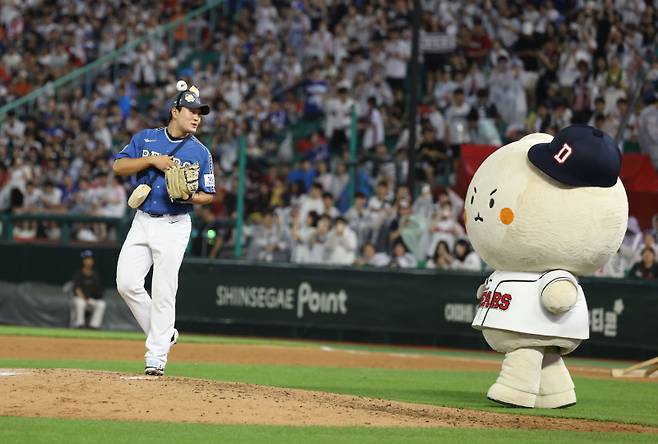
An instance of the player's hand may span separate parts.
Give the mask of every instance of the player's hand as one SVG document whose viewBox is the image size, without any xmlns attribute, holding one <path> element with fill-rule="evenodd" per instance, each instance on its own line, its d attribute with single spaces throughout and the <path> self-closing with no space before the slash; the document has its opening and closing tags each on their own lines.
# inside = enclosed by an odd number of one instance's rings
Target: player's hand
<svg viewBox="0 0 658 444">
<path fill-rule="evenodd" d="M 173 157 L 166 155 L 160 155 L 158 156 L 152 156 L 149 158 L 151 162 L 151 166 L 155 167 L 162 171 L 164 171 L 176 165 L 174 161 L 173 162 Z"/>
</svg>

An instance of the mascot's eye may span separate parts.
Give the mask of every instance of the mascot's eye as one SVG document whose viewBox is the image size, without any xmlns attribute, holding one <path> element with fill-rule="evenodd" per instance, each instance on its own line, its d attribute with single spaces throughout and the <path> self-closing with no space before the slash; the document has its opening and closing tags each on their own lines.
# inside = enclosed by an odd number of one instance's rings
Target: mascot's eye
<svg viewBox="0 0 658 444">
<path fill-rule="evenodd" d="M 470 203 L 472 205 L 474 201 L 474 196 L 471 196 Z"/>
<path fill-rule="evenodd" d="M 494 200 L 492 197 L 489 202 L 489 207 L 492 208 L 493 208 L 494 204 Z"/>
</svg>

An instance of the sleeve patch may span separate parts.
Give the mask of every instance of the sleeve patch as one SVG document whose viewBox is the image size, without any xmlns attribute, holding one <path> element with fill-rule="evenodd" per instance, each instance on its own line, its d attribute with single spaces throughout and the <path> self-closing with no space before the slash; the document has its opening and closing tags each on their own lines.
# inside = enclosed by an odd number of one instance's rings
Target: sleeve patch
<svg viewBox="0 0 658 444">
<path fill-rule="evenodd" d="M 205 187 L 210 189 L 214 189 L 215 185 L 215 181 L 214 174 L 204 174 L 204 183 Z"/>
</svg>

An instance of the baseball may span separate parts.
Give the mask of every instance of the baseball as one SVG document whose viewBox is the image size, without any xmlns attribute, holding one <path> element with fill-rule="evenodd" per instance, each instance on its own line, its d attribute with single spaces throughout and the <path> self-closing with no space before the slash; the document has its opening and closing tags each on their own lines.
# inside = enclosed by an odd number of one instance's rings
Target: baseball
<svg viewBox="0 0 658 444">
<path fill-rule="evenodd" d="M 183 80 L 179 80 L 176 85 L 177 92 L 178 91 L 183 91 L 187 90 L 187 83 Z"/>
</svg>

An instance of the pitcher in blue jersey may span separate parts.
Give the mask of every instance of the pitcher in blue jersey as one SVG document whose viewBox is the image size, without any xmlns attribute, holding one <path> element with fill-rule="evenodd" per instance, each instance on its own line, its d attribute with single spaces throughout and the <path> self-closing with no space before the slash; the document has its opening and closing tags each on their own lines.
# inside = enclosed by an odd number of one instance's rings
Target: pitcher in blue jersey
<svg viewBox="0 0 658 444">
<path fill-rule="evenodd" d="M 175 306 L 179 271 L 191 232 L 191 220 L 189 215 L 195 203 L 202 205 L 211 203 L 215 189 L 212 156 L 208 149 L 194 136 L 201 122 L 201 116 L 209 113 L 209 107 L 201 102 L 198 89 L 194 86 L 189 89 L 184 81 L 179 81 L 177 87 L 179 92 L 170 103 L 169 123 L 165 128 L 147 129 L 138 132 L 116 157 L 113 167 L 114 174 L 121 176 L 137 175 L 138 184 L 150 184 L 151 191 L 138 209 L 120 253 L 117 266 L 117 288 L 146 335 L 145 375 L 163 376 L 169 351 L 179 336 L 175 328 Z M 168 195 L 163 171 L 176 165 L 194 164 L 199 163 L 199 179 L 198 190 L 187 201 L 172 201 Z M 151 297 L 144 287 L 145 276 L 153 266 Z"/>
</svg>

